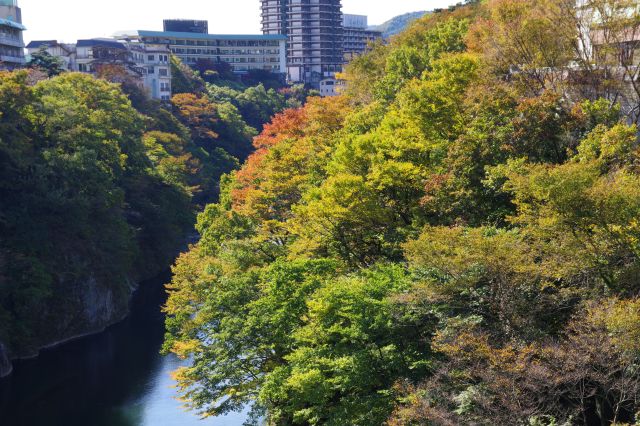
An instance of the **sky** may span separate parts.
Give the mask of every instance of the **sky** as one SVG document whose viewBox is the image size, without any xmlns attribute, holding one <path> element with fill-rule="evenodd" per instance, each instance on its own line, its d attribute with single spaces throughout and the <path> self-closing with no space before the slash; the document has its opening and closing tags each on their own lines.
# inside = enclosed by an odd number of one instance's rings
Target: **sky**
<svg viewBox="0 0 640 426">
<path fill-rule="evenodd" d="M 70 42 L 86 38 L 112 36 L 116 31 L 133 30 L 162 30 L 162 20 L 166 18 L 204 19 L 209 21 L 209 32 L 221 34 L 260 34 L 260 0 L 19 0 L 19 4 L 22 9 L 23 21 L 28 30 L 24 33 L 25 41 L 40 40 L 54 40 Z M 409 12 L 445 7 L 460 0 L 343 0 L 343 13 L 369 15 L 369 24 L 379 24 L 397 15 Z"/>
</svg>

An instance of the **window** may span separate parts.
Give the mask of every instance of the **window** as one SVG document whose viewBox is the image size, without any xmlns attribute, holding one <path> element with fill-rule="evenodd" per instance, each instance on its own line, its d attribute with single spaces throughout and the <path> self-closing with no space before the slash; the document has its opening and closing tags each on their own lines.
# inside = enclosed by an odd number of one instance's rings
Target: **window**
<svg viewBox="0 0 640 426">
<path fill-rule="evenodd" d="M 169 92 L 170 90 L 170 84 L 167 82 L 161 82 L 160 85 L 160 91 L 163 92 Z"/>
<path fill-rule="evenodd" d="M 148 55 L 148 61 L 155 61 L 155 55 Z"/>
<path fill-rule="evenodd" d="M 622 43 L 620 46 L 620 51 L 619 58 L 621 65 L 633 65 L 634 48 L 635 46 L 631 43 Z"/>
<path fill-rule="evenodd" d="M 148 74 L 154 74 L 154 67 L 148 67 Z"/>
<path fill-rule="evenodd" d="M 159 75 L 162 76 L 168 76 L 168 69 L 164 68 L 160 68 L 159 71 Z"/>
</svg>

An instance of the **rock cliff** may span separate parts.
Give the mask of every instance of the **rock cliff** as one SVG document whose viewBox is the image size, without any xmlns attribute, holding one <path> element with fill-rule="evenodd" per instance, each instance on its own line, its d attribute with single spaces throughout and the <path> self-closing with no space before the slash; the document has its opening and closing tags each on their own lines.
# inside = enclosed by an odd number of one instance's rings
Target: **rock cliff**
<svg viewBox="0 0 640 426">
<path fill-rule="evenodd" d="M 9 355 L 4 344 L 0 341 L 0 378 L 9 375 L 12 371 L 12 364 L 9 358 Z"/>
</svg>

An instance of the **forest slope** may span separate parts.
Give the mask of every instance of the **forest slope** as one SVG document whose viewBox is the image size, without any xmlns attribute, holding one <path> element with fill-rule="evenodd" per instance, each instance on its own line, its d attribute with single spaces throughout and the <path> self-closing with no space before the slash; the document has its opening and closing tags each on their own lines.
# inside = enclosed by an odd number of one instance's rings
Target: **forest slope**
<svg viewBox="0 0 640 426">
<path fill-rule="evenodd" d="M 640 187 L 637 96 L 620 105 L 621 92 L 629 93 L 626 77 L 613 71 L 621 69 L 614 54 L 585 59 L 576 40 L 575 1 L 491 0 L 425 16 L 391 42 L 352 62 L 345 75 L 347 91 L 335 99 L 311 99 L 304 107 L 280 113 L 253 142 L 256 149 L 242 169 L 225 177 L 220 203 L 209 205 L 197 221 L 202 240 L 176 262 L 169 300 L 166 349 L 194 360 L 194 365 L 176 373 L 190 406 L 213 416 L 250 405 L 273 425 L 585 424 L 633 423 L 640 408 L 640 348 L 637 343 L 640 326 L 640 226 Z M 621 12 L 626 2 L 594 2 L 611 16 L 612 29 L 639 23 Z"/>
</svg>

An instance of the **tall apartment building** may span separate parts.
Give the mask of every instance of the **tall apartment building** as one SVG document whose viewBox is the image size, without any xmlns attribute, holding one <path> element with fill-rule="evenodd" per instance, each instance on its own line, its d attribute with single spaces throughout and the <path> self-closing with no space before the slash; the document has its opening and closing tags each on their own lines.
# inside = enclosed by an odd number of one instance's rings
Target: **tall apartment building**
<svg viewBox="0 0 640 426">
<path fill-rule="evenodd" d="M 30 42 L 27 48 L 29 55 L 44 49 L 50 54 L 61 59 L 67 71 L 81 72 L 95 74 L 105 65 L 114 65 L 120 67 L 141 86 L 145 88 L 151 97 L 158 100 L 169 100 L 171 96 L 171 73 L 169 61 L 170 52 L 166 46 L 151 43 L 147 44 L 135 42 L 123 42 L 110 39 L 89 39 L 85 40 L 79 40 L 74 44 L 63 44 L 54 40 Z"/>
<path fill-rule="evenodd" d="M 223 35 L 207 34 L 195 32 L 145 31 L 140 30 L 132 33 L 121 33 L 115 37 L 122 40 L 136 41 L 143 44 L 163 45 L 169 48 L 172 54 L 178 57 L 187 65 L 194 66 L 200 61 L 210 61 L 214 63 L 227 63 L 235 74 L 244 74 L 251 70 L 264 70 L 283 75 L 286 71 L 286 37 L 281 35 Z"/>
<path fill-rule="evenodd" d="M 21 10 L 18 6 L 17 0 L 0 0 L 0 68 L 12 69 L 21 66 L 25 64 L 23 35 L 22 34 L 26 29 L 22 24 Z"/>
<path fill-rule="evenodd" d="M 343 41 L 341 0 L 261 0 L 262 12 L 262 27 L 264 35 L 285 35 L 288 41 L 287 50 L 287 73 L 290 81 L 305 83 L 319 88 L 320 81 L 334 76 L 336 72 L 340 72 L 344 61 L 343 56 Z"/>
<path fill-rule="evenodd" d="M 382 32 L 378 31 L 373 31 L 368 29 L 368 17 L 361 15 L 343 14 L 343 53 L 345 62 L 348 62 L 355 57 L 367 52 L 369 45 L 377 40 L 382 40 L 383 36 Z"/>
</svg>

